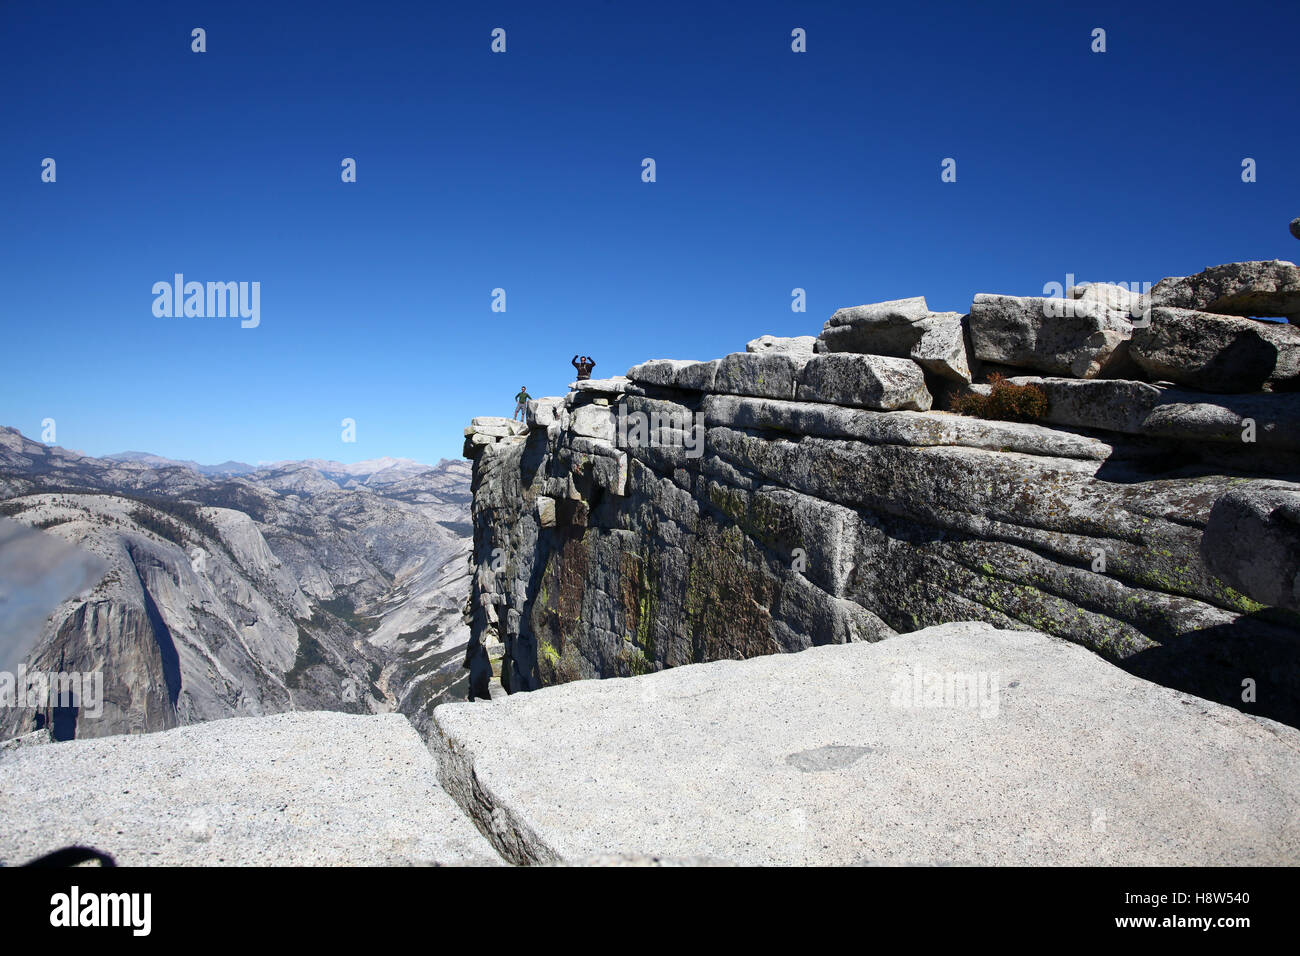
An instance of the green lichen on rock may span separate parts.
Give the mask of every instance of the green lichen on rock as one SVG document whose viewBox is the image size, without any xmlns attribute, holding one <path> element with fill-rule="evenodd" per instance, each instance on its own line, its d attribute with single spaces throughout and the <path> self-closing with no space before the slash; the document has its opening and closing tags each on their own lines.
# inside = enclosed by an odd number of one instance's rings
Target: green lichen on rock
<svg viewBox="0 0 1300 956">
<path fill-rule="evenodd" d="M 685 608 L 692 645 L 692 659 L 698 662 L 742 658 L 777 652 L 781 649 L 771 637 L 771 613 L 772 590 L 757 555 L 751 551 L 747 562 L 745 534 L 735 524 L 721 525 L 712 519 L 701 519 L 688 573 Z"/>
</svg>

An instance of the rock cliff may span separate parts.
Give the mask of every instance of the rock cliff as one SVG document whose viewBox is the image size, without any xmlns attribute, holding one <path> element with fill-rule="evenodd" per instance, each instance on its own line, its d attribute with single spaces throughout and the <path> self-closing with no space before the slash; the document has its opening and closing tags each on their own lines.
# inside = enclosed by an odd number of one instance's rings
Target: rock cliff
<svg viewBox="0 0 1300 956">
<path fill-rule="evenodd" d="M 480 417 L 466 429 L 465 454 L 473 460 L 474 571 L 469 605 L 471 694 L 484 697 L 581 679 L 635 675 L 691 663 L 803 650 L 814 645 L 880 640 L 948 622 L 973 621 L 1067 638 L 1140 676 L 1255 714 L 1300 724 L 1295 518 L 1300 460 L 1299 268 L 1287 262 L 1236 263 L 1161 282 L 1144 295 L 1097 283 L 1067 290 L 1061 299 L 976 294 L 968 314 L 931 312 L 922 297 L 839 310 L 816 337 L 755 339 L 743 350 L 712 361 L 654 360 L 631 368 L 626 376 L 575 383 L 568 395 L 530 402 L 526 424 Z M 1042 397 L 1033 414 L 1009 421 L 952 413 L 954 399 L 980 400 L 1011 386 Z"/>
</svg>

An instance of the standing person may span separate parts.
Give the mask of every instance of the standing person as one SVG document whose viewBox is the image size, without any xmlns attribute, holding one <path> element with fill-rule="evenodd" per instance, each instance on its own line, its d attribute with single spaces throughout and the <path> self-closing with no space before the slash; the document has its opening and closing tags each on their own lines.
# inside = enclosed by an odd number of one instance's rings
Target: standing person
<svg viewBox="0 0 1300 956">
<path fill-rule="evenodd" d="M 578 374 L 577 376 L 578 380 L 587 380 L 591 378 L 591 373 L 596 363 L 588 356 L 581 356 L 575 355 L 571 363 L 577 370 Z"/>
<path fill-rule="evenodd" d="M 521 386 L 521 391 L 515 396 L 516 405 L 513 418 L 520 421 L 524 421 L 526 417 L 527 403 L 533 398 L 527 393 L 526 386 Z"/>
</svg>

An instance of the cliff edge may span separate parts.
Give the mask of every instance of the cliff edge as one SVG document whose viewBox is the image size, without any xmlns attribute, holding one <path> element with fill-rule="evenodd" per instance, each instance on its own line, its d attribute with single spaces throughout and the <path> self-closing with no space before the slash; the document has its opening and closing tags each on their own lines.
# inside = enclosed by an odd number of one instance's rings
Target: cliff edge
<svg viewBox="0 0 1300 956">
<path fill-rule="evenodd" d="M 1287 261 L 1235 263 L 1162 281 L 1145 293 L 1093 283 L 1051 298 L 976 295 L 968 314 L 931 312 L 921 297 L 838 310 L 816 337 L 755 339 L 743 350 L 712 361 L 655 360 L 633 367 L 626 376 L 575 382 L 568 395 L 531 401 L 526 424 L 480 417 L 466 431 L 465 454 L 473 460 L 474 573 L 468 610 L 472 696 L 485 697 L 580 679 L 638 675 L 686 664 L 796 651 L 817 645 L 881 640 L 942 623 L 970 621 L 1044 633 L 1079 644 L 1136 675 L 1256 714 L 1300 725 L 1295 522 L 1300 484 L 1300 269 Z M 1262 529 L 1256 551 L 1241 528 Z"/>
</svg>

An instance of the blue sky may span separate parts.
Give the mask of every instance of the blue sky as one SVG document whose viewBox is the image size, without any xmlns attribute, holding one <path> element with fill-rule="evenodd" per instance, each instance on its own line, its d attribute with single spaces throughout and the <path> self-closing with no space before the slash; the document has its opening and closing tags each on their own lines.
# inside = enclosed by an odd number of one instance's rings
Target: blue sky
<svg viewBox="0 0 1300 956">
<path fill-rule="evenodd" d="M 42 419 L 55 418 L 59 444 L 97 455 L 132 449 L 206 462 L 318 457 L 350 461 L 393 454 L 428 461 L 459 455 L 462 429 L 475 414 L 508 414 L 521 382 L 536 396 L 565 392 L 574 352 L 594 355 L 600 377 L 652 357 L 717 358 L 761 334 L 815 334 L 836 307 L 922 294 L 934 309 L 966 311 L 974 292 L 1041 294 L 1044 283 L 1063 280 L 1150 281 L 1231 260 L 1298 257 L 1286 223 L 1300 213 L 1300 133 L 1294 49 L 1300 6 L 1275 4 L 1125 4 L 346 3 L 186 2 L 0 3 L 0 313 L 6 357 L 0 389 L 0 421 L 39 439 Z M 237 319 L 154 317 L 152 284 L 180 272 L 189 280 L 261 282 L 261 325 L 244 330 Z M 342 158 L 357 159 L 357 183 L 340 182 Z M 191 28 L 207 30 L 207 53 L 191 53 Z M 1090 52 L 1093 28 L 1107 30 L 1107 53 Z M 957 159 L 957 182 L 940 182 L 943 158 Z M 790 51 L 793 28 L 807 30 L 807 53 Z M 43 158 L 57 160 L 57 182 L 40 182 Z M 1242 158 L 1256 159 L 1258 181 L 1241 182 Z M 489 51 L 494 27 L 506 29 L 507 52 Z M 656 160 L 657 182 L 641 182 L 642 158 Z M 794 287 L 806 289 L 807 313 L 790 310 Z M 342 442 L 341 419 L 356 420 L 356 443 Z M 506 289 L 506 313 L 490 311 L 496 287 Z"/>
</svg>

